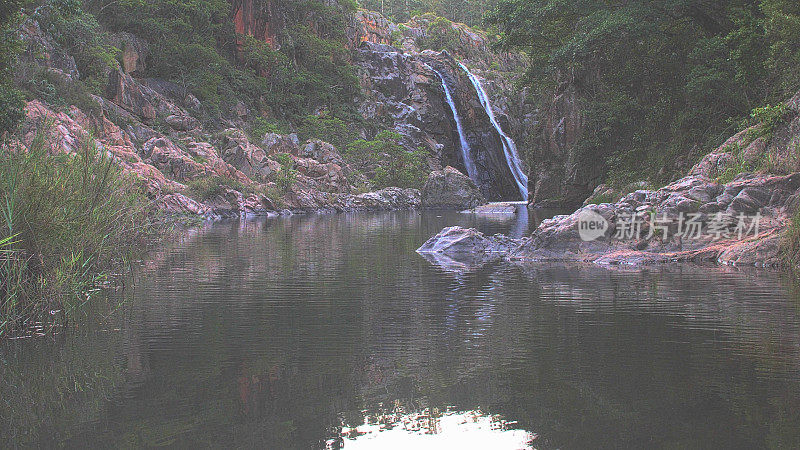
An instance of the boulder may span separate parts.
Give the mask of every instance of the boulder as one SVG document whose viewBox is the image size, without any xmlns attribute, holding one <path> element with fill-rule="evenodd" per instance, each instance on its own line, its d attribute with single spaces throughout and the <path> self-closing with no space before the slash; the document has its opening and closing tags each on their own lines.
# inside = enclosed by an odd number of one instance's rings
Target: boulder
<svg viewBox="0 0 800 450">
<path fill-rule="evenodd" d="M 256 180 L 266 180 L 269 176 L 280 168 L 280 164 L 268 158 L 268 153 L 262 148 L 252 144 L 245 133 L 239 129 L 232 128 L 224 131 L 220 140 L 220 148 L 223 160 L 239 170 L 249 177 Z"/>
<path fill-rule="evenodd" d="M 470 209 L 486 203 L 486 199 L 472 180 L 451 166 L 439 171 L 435 171 L 430 174 L 422 190 L 422 206 L 428 208 L 439 208 Z"/>
<path fill-rule="evenodd" d="M 200 127 L 200 124 L 198 120 L 190 116 L 181 114 L 171 114 L 165 118 L 165 122 L 173 129 L 177 131 L 188 131 Z"/>
<path fill-rule="evenodd" d="M 342 157 L 335 147 L 331 144 L 320 140 L 309 140 L 303 148 L 300 155 L 305 158 L 310 158 L 322 163 L 332 163 L 343 167 L 345 163 Z"/>
<path fill-rule="evenodd" d="M 282 135 L 275 133 L 267 133 L 262 140 L 261 145 L 267 152 L 267 154 L 286 153 L 291 155 L 298 156 L 300 152 L 300 145 L 298 137 L 296 134 Z"/>
<path fill-rule="evenodd" d="M 157 202 L 157 206 L 162 210 L 169 213 L 180 214 L 192 214 L 202 216 L 210 213 L 211 212 L 210 208 L 180 193 L 166 195 Z"/>
<path fill-rule="evenodd" d="M 361 194 L 353 196 L 347 199 L 344 209 L 349 210 L 367 210 L 371 211 L 388 210 L 414 209 L 419 207 L 420 203 L 420 191 L 415 189 L 405 189 L 394 187 L 388 187 L 378 191 Z"/>
<path fill-rule="evenodd" d="M 461 255 L 484 254 L 503 254 L 518 246 L 521 242 L 502 235 L 487 236 L 476 230 L 455 226 L 446 228 L 431 238 L 418 248 L 417 252 L 423 254 L 440 254 L 452 257 Z"/>
<path fill-rule="evenodd" d="M 212 171 L 197 161 L 166 137 L 155 137 L 146 142 L 142 146 L 140 155 L 145 162 L 157 168 L 168 177 L 176 180 L 183 181 L 206 176 L 212 175 Z"/>
</svg>

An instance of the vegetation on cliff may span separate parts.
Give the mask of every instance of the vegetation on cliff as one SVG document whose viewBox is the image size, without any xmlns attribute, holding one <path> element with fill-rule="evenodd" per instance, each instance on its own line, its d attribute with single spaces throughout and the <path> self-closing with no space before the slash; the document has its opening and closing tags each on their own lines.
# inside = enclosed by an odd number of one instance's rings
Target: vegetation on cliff
<svg viewBox="0 0 800 450">
<path fill-rule="evenodd" d="M 86 8 L 95 14 L 102 25 L 111 32 L 126 31 L 148 40 L 151 48 L 148 67 L 143 75 L 174 81 L 199 98 L 212 116 L 231 109 L 238 101 L 269 113 L 277 120 L 292 120 L 319 107 L 323 106 L 342 114 L 359 89 L 346 49 L 346 14 L 356 6 L 351 1 L 332 5 L 319 0 L 281 2 L 278 6 L 286 28 L 278 31 L 276 45 L 244 35 L 237 35 L 231 17 L 231 2 L 224 0 L 200 2 L 184 0 L 130 1 L 86 0 Z M 255 1 L 254 10 L 267 9 L 266 2 Z"/>
<path fill-rule="evenodd" d="M 783 101 L 800 87 L 800 72 L 789 68 L 800 65 L 800 5 L 790 0 L 733 0 L 722 2 L 675 0 L 664 2 L 630 2 L 619 4 L 600 1 L 501 0 L 489 16 L 489 22 L 499 27 L 502 47 L 524 50 L 531 58 L 527 83 L 543 102 L 566 83 L 578 89 L 587 123 L 579 146 L 584 154 L 601 156 L 606 162 L 609 180 L 618 184 L 634 180 L 647 179 L 655 183 L 663 183 L 684 171 L 705 151 L 715 147 L 740 127 L 754 108 Z"/>
<path fill-rule="evenodd" d="M 471 26 L 481 25 L 484 17 L 496 0 L 360 0 L 361 5 L 365 8 L 378 12 L 396 22 L 406 22 L 415 16 L 427 13 L 435 14 L 453 21 L 464 23 Z"/>
<path fill-rule="evenodd" d="M 22 93 L 13 85 L 11 74 L 12 63 L 19 48 L 19 40 L 14 32 L 15 27 L 19 20 L 19 10 L 24 0 L 7 0 L 0 5 L 0 137 L 15 128 L 18 123 L 22 120 L 24 103 Z"/>
</svg>

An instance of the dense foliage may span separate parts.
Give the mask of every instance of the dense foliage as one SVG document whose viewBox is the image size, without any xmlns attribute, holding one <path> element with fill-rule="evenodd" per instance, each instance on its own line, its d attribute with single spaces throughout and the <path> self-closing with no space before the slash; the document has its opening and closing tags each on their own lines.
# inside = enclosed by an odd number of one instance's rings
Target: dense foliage
<svg viewBox="0 0 800 450">
<path fill-rule="evenodd" d="M 499 28 L 503 47 L 525 50 L 532 58 L 527 81 L 541 99 L 549 98 L 558 85 L 566 82 L 577 89 L 583 105 L 587 129 L 581 143 L 582 151 L 605 158 L 612 170 L 610 180 L 615 183 L 640 177 L 661 183 L 680 172 L 702 152 L 716 145 L 739 128 L 754 108 L 782 101 L 800 87 L 800 3 L 793 0 L 730 0 L 722 1 L 688 0 L 611 2 L 595 0 L 500 0 L 487 19 Z"/>
<path fill-rule="evenodd" d="M 93 12 L 109 31 L 126 31 L 146 39 L 151 46 L 146 75 L 174 81 L 201 99 L 211 115 L 218 115 L 240 101 L 279 119 L 292 119 L 321 106 L 337 111 L 345 109 L 356 92 L 358 84 L 345 47 L 346 12 L 356 6 L 351 2 L 343 1 L 332 6 L 320 0 L 307 0 L 283 2 L 280 7 L 286 28 L 279 31 L 276 46 L 244 36 L 237 36 L 230 18 L 232 4 L 225 0 L 215 0 L 200 2 L 189 0 L 86 0 L 88 10 Z M 309 28 L 312 17 L 316 29 Z"/>
<path fill-rule="evenodd" d="M 490 7 L 497 0 L 360 0 L 361 5 L 367 9 L 377 11 L 397 22 L 406 22 L 413 16 L 425 13 L 433 13 L 456 22 L 460 22 L 472 26 L 480 25 L 484 16 Z"/>
<path fill-rule="evenodd" d="M 0 139 L 9 131 L 14 130 L 23 116 L 23 98 L 21 92 L 15 88 L 11 81 L 11 70 L 12 62 L 19 48 L 19 41 L 15 32 L 15 26 L 19 18 L 19 12 L 24 0 L 4 0 L 0 5 Z"/>
<path fill-rule="evenodd" d="M 344 154 L 350 165 L 360 171 L 369 175 L 371 181 L 379 188 L 393 186 L 400 187 L 421 188 L 428 174 L 424 151 L 407 151 L 400 143 L 401 135 L 388 129 L 377 134 L 374 140 L 357 139 L 348 145 Z"/>
</svg>

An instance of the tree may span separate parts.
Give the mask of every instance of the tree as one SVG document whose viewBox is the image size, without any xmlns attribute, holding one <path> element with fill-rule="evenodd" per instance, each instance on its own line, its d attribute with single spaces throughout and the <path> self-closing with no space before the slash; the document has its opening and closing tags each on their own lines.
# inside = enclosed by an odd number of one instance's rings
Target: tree
<svg viewBox="0 0 800 450">
<path fill-rule="evenodd" d="M 11 81 L 11 71 L 12 63 L 19 49 L 19 40 L 15 29 L 19 19 L 19 12 L 25 0 L 5 0 L 0 6 L 0 138 L 8 133 L 14 131 L 24 116 L 24 99 L 20 91 L 15 88 Z"/>
<path fill-rule="evenodd" d="M 648 178 L 654 182 L 667 181 L 693 162 L 692 149 L 714 147 L 735 130 L 734 125 L 746 117 L 753 108 L 781 100 L 798 89 L 797 2 L 789 0 L 685 0 L 609 2 L 602 0 L 500 0 L 488 15 L 488 21 L 499 28 L 501 48 L 522 50 L 532 58 L 526 81 L 542 99 L 550 98 L 558 83 L 569 83 L 579 92 L 587 121 L 581 150 L 604 158 L 613 169 L 610 178 Z M 776 83 L 773 67 L 779 68 L 781 83 Z"/>
</svg>

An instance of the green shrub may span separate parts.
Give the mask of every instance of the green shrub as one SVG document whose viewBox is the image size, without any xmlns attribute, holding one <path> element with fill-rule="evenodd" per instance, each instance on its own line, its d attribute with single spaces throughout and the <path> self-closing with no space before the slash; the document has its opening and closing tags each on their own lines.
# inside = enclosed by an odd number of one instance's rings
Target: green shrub
<svg viewBox="0 0 800 450">
<path fill-rule="evenodd" d="M 423 49 L 429 49 L 437 51 L 444 50 L 457 54 L 461 45 L 460 36 L 460 32 L 453 26 L 453 22 L 443 17 L 434 17 L 428 24 L 423 37 L 418 39 L 417 45 Z"/>
<path fill-rule="evenodd" d="M 102 107 L 92 96 L 92 90 L 83 80 L 72 80 L 64 77 L 60 74 L 36 65 L 17 68 L 21 76 L 20 86 L 34 98 L 40 99 L 54 107 L 66 107 L 73 105 L 88 114 L 93 114 L 99 117 L 102 113 Z"/>
<path fill-rule="evenodd" d="M 420 188 L 425 182 L 428 172 L 425 157 L 426 153 L 422 150 L 412 151 L 407 151 L 400 143 L 401 136 L 394 131 L 386 130 L 379 133 L 374 140 L 367 141 L 362 139 L 354 141 L 345 148 L 344 156 L 350 165 L 360 171 L 367 173 L 372 172 L 371 180 L 379 187 L 386 187 L 390 186 Z"/>
<path fill-rule="evenodd" d="M 189 192 L 191 196 L 202 201 L 206 201 L 211 200 L 221 195 L 225 194 L 228 188 L 235 190 L 246 195 L 251 194 L 255 192 L 254 188 L 230 177 L 216 176 L 211 176 L 194 179 L 186 183 Z"/>
<path fill-rule="evenodd" d="M 304 118 L 298 129 L 298 134 L 301 141 L 312 139 L 319 139 L 332 144 L 339 149 L 345 148 L 351 142 L 355 139 L 355 135 L 351 126 L 343 120 L 328 113 L 317 115 L 309 115 Z"/>
<path fill-rule="evenodd" d="M 761 137 L 771 137 L 778 126 L 786 122 L 787 117 L 792 110 L 785 104 L 781 103 L 774 106 L 769 105 L 762 107 L 753 109 L 750 116 L 752 124 L 756 126 L 751 133 L 748 134 L 748 140 L 753 141 Z"/>
<path fill-rule="evenodd" d="M 291 155 L 284 153 L 277 153 L 270 156 L 270 158 L 279 163 L 282 166 L 275 176 L 275 181 L 281 194 L 284 194 L 290 191 L 296 180 L 298 174 L 296 169 L 294 160 Z"/>
<path fill-rule="evenodd" d="M 38 21 L 43 30 L 47 32 L 67 53 L 74 57 L 82 80 L 95 92 L 99 93 L 105 85 L 105 75 L 109 69 L 116 67 L 121 51 L 106 43 L 109 37 L 102 30 L 95 16 L 85 11 L 82 0 L 48 0 L 43 5 L 36 9 L 33 18 Z"/>
<path fill-rule="evenodd" d="M 258 116 L 250 123 L 249 132 L 250 141 L 260 142 L 266 134 L 270 133 L 285 134 L 286 132 L 285 128 L 277 123 L 268 121 L 266 118 Z"/>
<path fill-rule="evenodd" d="M 276 153 L 271 155 L 270 154 L 270 158 L 279 163 L 283 167 L 293 168 L 294 161 L 291 155 L 286 153 Z"/>
<path fill-rule="evenodd" d="M 50 156 L 45 140 L 45 128 L 41 126 L 27 152 L 15 152 L 6 147 L 2 148 L 3 156 L 0 160 L 0 199 L 1 215 L 0 240 L 4 241 L 0 264 L 0 323 L 0 334 L 13 329 L 29 318 L 53 310 L 60 311 L 60 317 L 69 320 L 76 316 L 91 297 L 87 293 L 96 285 L 108 279 L 109 275 L 142 248 L 142 244 L 155 227 L 148 214 L 148 202 L 145 196 L 111 159 L 106 153 L 97 150 L 93 140 L 82 141 L 76 153 Z"/>
</svg>

